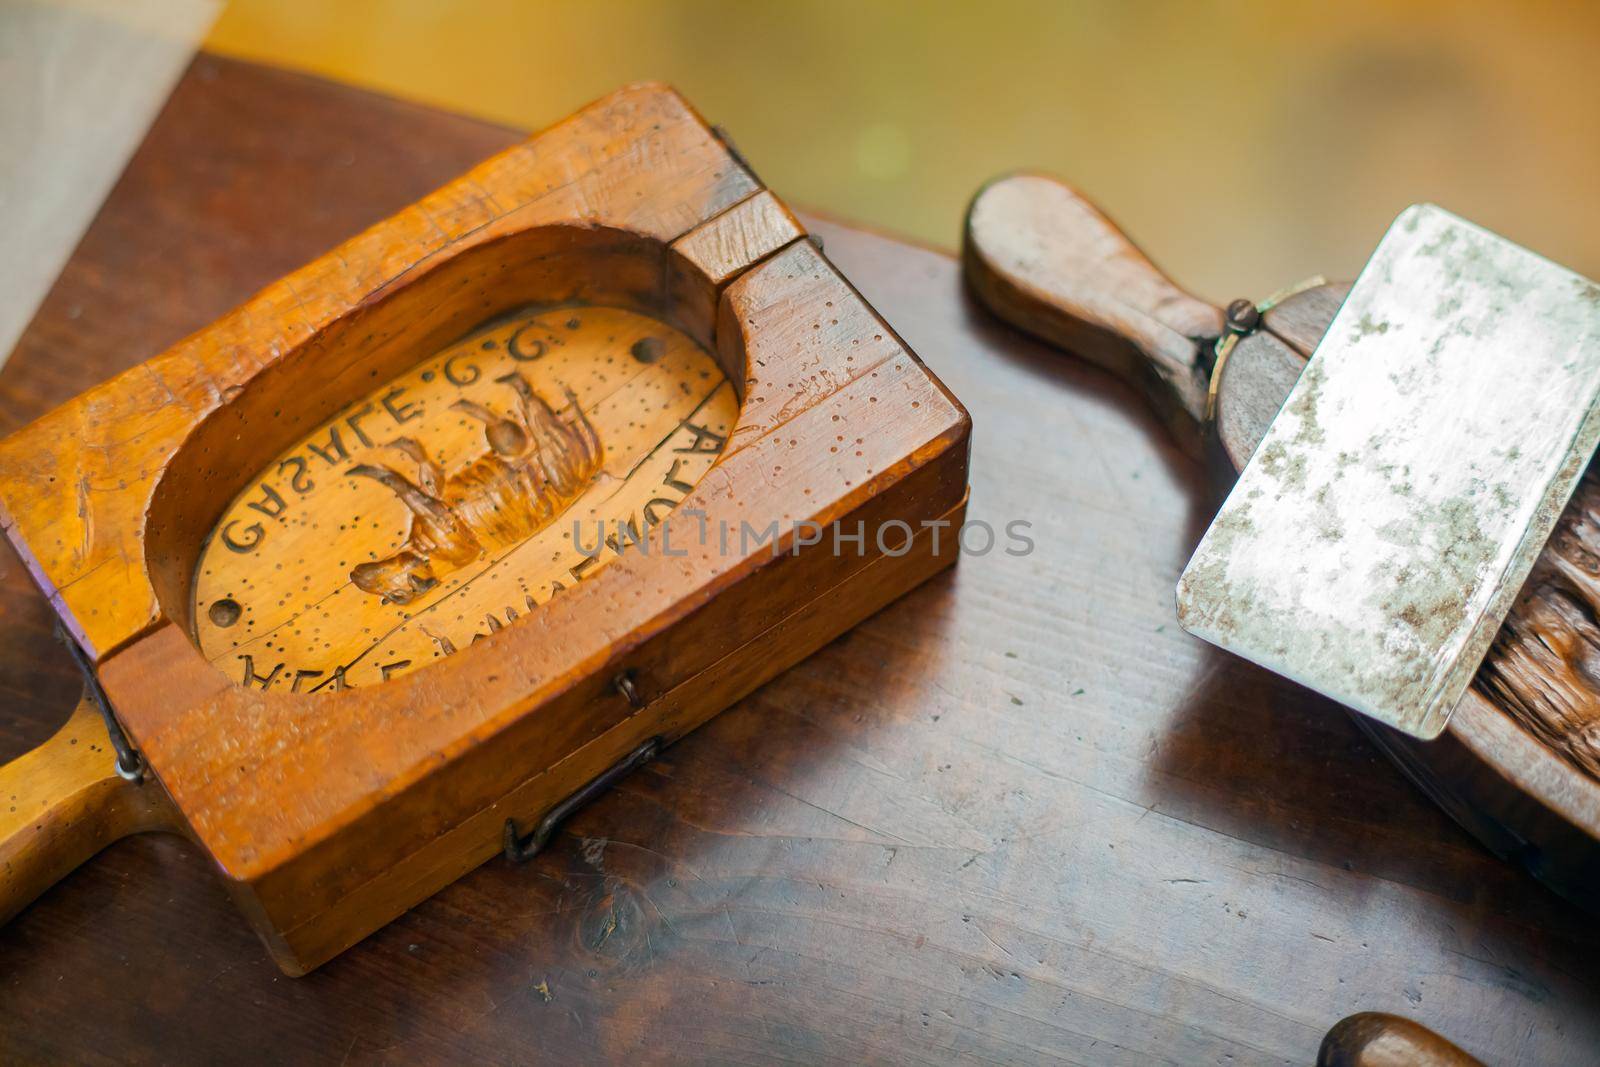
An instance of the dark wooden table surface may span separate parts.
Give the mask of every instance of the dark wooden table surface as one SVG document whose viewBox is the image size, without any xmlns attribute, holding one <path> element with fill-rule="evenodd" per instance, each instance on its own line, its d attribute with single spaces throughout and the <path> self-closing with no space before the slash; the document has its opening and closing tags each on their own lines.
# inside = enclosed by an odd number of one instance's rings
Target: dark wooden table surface
<svg viewBox="0 0 1600 1067">
<path fill-rule="evenodd" d="M 1169 447 L 1130 391 L 989 323 L 963 296 L 951 258 L 884 237 L 817 220 L 831 256 L 967 405 L 975 418 L 972 517 L 1032 522 L 1033 553 L 975 555 L 726 712 L 573 820 L 546 855 L 522 869 L 494 860 L 306 979 L 281 977 L 186 841 L 157 835 L 117 844 L 0 930 L 0 1061 L 98 1062 L 708 1062 L 1309 1063 L 1327 1026 L 1356 1009 L 1397 1011 L 1429 1024 L 1490 1062 L 1600 1062 L 1600 934 L 1595 923 L 1482 851 L 1382 760 L 1338 709 L 1187 638 L 1173 623 L 1172 587 L 1210 507 L 1200 472 Z M 202 56 L 189 72 L 0 377 L 0 430 L 9 431 L 95 381 L 154 354 L 275 278 L 514 140 L 510 131 L 291 75 Z M 79 683 L 17 558 L 0 549 L 0 758 L 44 738 L 74 702 Z"/>
</svg>

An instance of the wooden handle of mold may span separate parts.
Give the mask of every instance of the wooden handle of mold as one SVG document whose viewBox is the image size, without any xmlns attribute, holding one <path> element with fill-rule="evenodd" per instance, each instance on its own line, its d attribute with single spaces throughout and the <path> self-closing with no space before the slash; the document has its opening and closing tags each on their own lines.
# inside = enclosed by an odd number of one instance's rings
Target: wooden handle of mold
<svg viewBox="0 0 1600 1067">
<path fill-rule="evenodd" d="M 65 725 L 43 744 L 0 767 L 0 924 L 7 921 L 44 891 L 111 842 L 130 834 L 173 826 L 161 787 L 153 782 L 138 785 L 117 775 L 115 753 L 99 710 L 85 695 Z"/>
<path fill-rule="evenodd" d="M 1366 1012 L 1348 1016 L 1330 1029 L 1321 1046 L 1317 1060 L 1318 1067 L 1483 1067 L 1481 1062 L 1433 1031 L 1409 1019 L 1385 1013 Z"/>
<path fill-rule="evenodd" d="M 978 299 L 999 317 L 1053 345 L 1100 364 L 1145 389 L 1184 447 L 1198 455 L 1206 399 L 1207 371 L 1201 352 L 1224 330 L 1221 310 L 1183 291 L 1167 277 L 1104 214 L 1073 188 L 1049 176 L 1024 173 L 1000 177 L 981 188 L 969 207 L 965 223 L 962 259 L 967 280 Z"/>
</svg>

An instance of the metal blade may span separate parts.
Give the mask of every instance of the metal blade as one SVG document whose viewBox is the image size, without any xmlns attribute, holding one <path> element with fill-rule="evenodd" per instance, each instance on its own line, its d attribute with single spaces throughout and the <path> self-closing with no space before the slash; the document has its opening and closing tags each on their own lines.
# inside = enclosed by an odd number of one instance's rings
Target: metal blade
<svg viewBox="0 0 1600 1067">
<path fill-rule="evenodd" d="M 1390 228 L 1183 573 L 1178 588 L 1179 619 L 1187 630 L 1419 738 L 1441 733 L 1600 439 L 1600 286 L 1430 204 L 1407 209 Z"/>
</svg>

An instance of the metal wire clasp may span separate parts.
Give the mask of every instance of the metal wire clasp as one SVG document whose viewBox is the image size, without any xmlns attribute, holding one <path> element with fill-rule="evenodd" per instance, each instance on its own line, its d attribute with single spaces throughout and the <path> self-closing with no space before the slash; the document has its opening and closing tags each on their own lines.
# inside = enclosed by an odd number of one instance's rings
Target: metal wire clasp
<svg viewBox="0 0 1600 1067">
<path fill-rule="evenodd" d="M 1223 334 L 1216 339 L 1211 370 L 1208 381 L 1205 410 L 1205 419 L 1208 424 L 1215 421 L 1221 380 L 1230 355 L 1241 337 L 1247 336 L 1259 327 L 1261 320 L 1261 310 L 1251 301 L 1241 298 L 1230 303 L 1225 312 L 1225 328 Z"/>
<path fill-rule="evenodd" d="M 124 733 L 111 707 L 108 697 L 100 683 L 93 666 L 80 646 L 57 620 L 55 631 L 57 637 L 67 648 L 84 677 L 86 693 L 103 718 L 111 745 L 115 753 L 115 769 L 120 777 L 135 784 L 143 782 L 147 769 L 146 762 Z"/>
<path fill-rule="evenodd" d="M 628 755 L 549 810 L 540 820 L 531 834 L 524 838 L 519 836 L 514 819 L 508 818 L 503 829 L 503 853 L 508 861 L 520 864 L 534 857 L 545 847 L 558 826 L 576 811 L 636 769 L 654 758 L 663 746 L 661 737 L 653 737 L 639 746 Z"/>
</svg>

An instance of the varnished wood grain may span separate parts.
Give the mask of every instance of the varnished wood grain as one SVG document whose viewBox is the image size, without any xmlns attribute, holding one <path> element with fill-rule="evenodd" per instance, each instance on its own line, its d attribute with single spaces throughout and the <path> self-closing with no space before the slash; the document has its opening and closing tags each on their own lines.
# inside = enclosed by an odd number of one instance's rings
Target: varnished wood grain
<svg viewBox="0 0 1600 1067">
<path fill-rule="evenodd" d="M 1387 1010 L 1418 1019 L 1488 1063 L 1581 1064 L 1600 1043 L 1600 943 L 1591 921 L 1483 851 L 1386 764 L 1337 708 L 1186 638 L 1173 625 L 1170 588 L 1205 520 L 1208 493 L 1132 391 L 998 326 L 966 302 L 952 259 L 814 219 L 830 254 L 975 412 L 973 517 L 1033 519 L 1037 548 L 1029 557 L 974 556 L 762 688 L 578 815 L 530 867 L 486 864 L 309 978 L 278 976 L 190 844 L 159 834 L 119 842 L 0 930 L 0 1054 L 19 1062 L 684 1062 L 813 1062 L 1310 1063 L 1332 1023 L 1358 1010 Z M 24 418 L 202 326 L 253 289 L 515 139 L 515 134 L 270 71 L 200 59 L 0 381 L 3 410 Z M 76 698 L 71 665 L 35 624 L 43 603 L 1 549 L 6 630 L 0 642 L 0 732 L 11 755 L 46 736 Z"/>
</svg>

